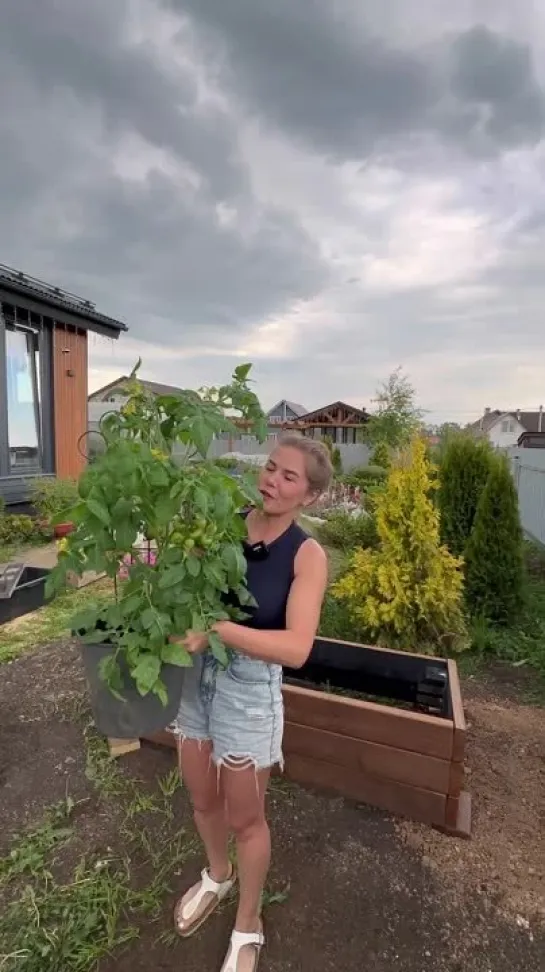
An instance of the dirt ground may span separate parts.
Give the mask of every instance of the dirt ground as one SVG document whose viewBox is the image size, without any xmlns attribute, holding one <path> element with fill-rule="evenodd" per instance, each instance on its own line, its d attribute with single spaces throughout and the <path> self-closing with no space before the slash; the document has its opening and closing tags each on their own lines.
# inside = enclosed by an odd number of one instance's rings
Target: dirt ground
<svg viewBox="0 0 545 972">
<path fill-rule="evenodd" d="M 410 822 L 396 820 L 370 808 L 307 792 L 283 782 L 274 783 L 269 800 L 274 844 L 274 859 L 265 914 L 267 945 L 259 972 L 360 972 L 364 968 L 382 972 L 545 972 L 545 710 L 524 705 L 519 691 L 499 675 L 487 681 L 465 680 L 463 688 L 471 740 L 468 765 L 474 810 L 474 838 L 470 841 L 457 841 Z M 68 795 L 81 807 L 76 820 L 77 840 L 70 853 L 84 849 L 123 851 L 113 800 L 97 790 L 86 776 L 84 683 L 74 648 L 63 643 L 3 666 L 0 687 L 0 852 L 5 852 L 15 831 L 40 819 L 45 809 Z M 194 939 L 184 942 L 166 941 L 175 897 L 197 876 L 203 861 L 194 849 L 166 895 L 160 919 L 141 924 L 139 939 L 100 963 L 99 972 L 214 972 L 221 967 L 233 915 L 233 901 L 226 904 Z M 138 780 L 142 792 L 152 793 L 173 764 L 172 752 L 146 747 L 122 760 L 123 773 Z M 174 794 L 176 826 L 191 828 L 190 811 L 184 789 Z"/>
</svg>

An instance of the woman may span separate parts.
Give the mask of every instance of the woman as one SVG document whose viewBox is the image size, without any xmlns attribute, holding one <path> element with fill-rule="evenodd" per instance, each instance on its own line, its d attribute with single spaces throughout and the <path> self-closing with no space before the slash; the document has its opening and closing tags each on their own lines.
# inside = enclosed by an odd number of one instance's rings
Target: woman
<svg viewBox="0 0 545 972">
<path fill-rule="evenodd" d="M 222 972 L 255 972 L 264 939 L 260 912 L 262 893 L 270 861 L 270 835 L 265 816 L 265 795 L 272 766 L 282 763 L 283 706 L 281 689 L 282 667 L 298 668 L 307 661 L 316 634 L 327 583 L 327 561 L 323 549 L 300 528 L 296 521 L 300 511 L 314 502 L 330 483 L 332 471 L 328 450 L 320 442 L 294 435 L 284 436 L 268 458 L 258 483 L 264 506 L 247 514 L 247 586 L 257 602 L 250 619 L 242 624 L 224 620 L 214 628 L 233 653 L 228 669 L 221 670 L 207 650 L 207 635 L 189 631 L 182 643 L 195 656 L 193 668 L 188 671 L 175 730 L 177 734 L 180 770 L 191 797 L 196 825 L 207 854 L 208 868 L 202 872 L 201 880 L 185 893 L 175 908 L 175 928 L 183 938 L 193 934 L 234 886 L 237 876 L 228 856 L 228 836 L 233 833 L 236 841 L 239 900 L 233 934 Z"/>
</svg>

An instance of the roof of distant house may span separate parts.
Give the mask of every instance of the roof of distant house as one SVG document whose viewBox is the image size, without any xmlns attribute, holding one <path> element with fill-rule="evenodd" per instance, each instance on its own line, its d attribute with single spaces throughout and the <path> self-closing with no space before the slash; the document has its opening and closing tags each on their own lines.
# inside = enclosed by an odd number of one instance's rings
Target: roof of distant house
<svg viewBox="0 0 545 972">
<path fill-rule="evenodd" d="M 178 387 L 139 378 L 140 383 L 151 393 L 157 395 L 179 395 L 183 390 Z M 89 395 L 89 400 L 94 400 L 121 385 L 129 381 L 129 376 L 120 376 L 120 377 L 96 390 Z"/>
<path fill-rule="evenodd" d="M 539 410 L 535 411 L 508 410 L 503 411 L 496 409 L 485 412 L 482 418 L 471 424 L 471 428 L 476 431 L 487 432 L 500 420 L 511 417 L 515 419 L 522 425 L 526 432 L 537 433 L 540 429 L 540 419 L 541 421 L 541 429 L 545 430 L 545 414 Z"/>
<path fill-rule="evenodd" d="M 338 409 L 352 413 L 357 417 L 366 422 L 369 416 L 365 409 L 361 409 L 341 401 L 337 401 L 321 407 L 310 412 L 305 412 L 301 418 L 310 419 L 318 416 L 325 412 L 329 411 L 333 409 Z"/>
<path fill-rule="evenodd" d="M 47 316 L 48 309 L 54 318 L 56 311 L 61 313 L 63 323 L 104 334 L 111 337 L 118 337 L 121 332 L 129 330 L 126 324 L 99 312 L 93 302 L 5 265 L 0 264 L 0 300 L 22 306 L 29 311 Z"/>
<path fill-rule="evenodd" d="M 285 404 L 295 415 L 299 417 L 306 413 L 307 409 L 303 406 L 299 404 L 289 400 L 284 399 L 275 404 L 272 408 L 268 410 L 267 415 L 273 413 L 280 407 Z"/>
</svg>

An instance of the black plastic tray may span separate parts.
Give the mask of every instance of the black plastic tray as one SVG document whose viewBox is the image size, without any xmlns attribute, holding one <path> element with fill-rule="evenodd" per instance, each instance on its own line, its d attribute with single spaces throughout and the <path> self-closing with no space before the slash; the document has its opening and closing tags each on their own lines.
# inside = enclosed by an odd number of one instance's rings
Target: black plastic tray
<svg viewBox="0 0 545 972">
<path fill-rule="evenodd" d="M 7 599 L 0 599 L 0 625 L 16 619 L 43 606 L 45 602 L 45 583 L 51 570 L 45 568 L 31 567 L 26 566 L 11 597 Z"/>
<path fill-rule="evenodd" d="M 284 669 L 285 682 L 310 688 L 328 686 L 334 689 L 346 690 L 371 696 L 411 705 L 416 709 L 422 707 L 419 703 L 427 678 L 436 673 L 444 678 L 444 689 L 439 698 L 438 714 L 445 718 L 451 718 L 451 709 L 448 670 L 447 662 L 442 659 L 416 657 L 410 654 L 385 651 L 376 648 L 322 638 L 316 638 L 309 660 L 301 669 Z"/>
</svg>

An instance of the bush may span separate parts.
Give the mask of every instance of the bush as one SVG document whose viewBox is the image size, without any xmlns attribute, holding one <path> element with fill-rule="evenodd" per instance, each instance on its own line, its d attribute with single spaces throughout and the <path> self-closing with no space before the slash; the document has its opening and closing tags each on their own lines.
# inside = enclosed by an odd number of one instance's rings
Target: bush
<svg viewBox="0 0 545 972">
<path fill-rule="evenodd" d="M 79 501 L 77 481 L 69 479 L 58 479 L 54 477 L 44 477 L 34 481 L 31 496 L 31 503 L 41 518 L 48 522 L 55 517 L 70 512 Z"/>
<path fill-rule="evenodd" d="M 494 454 L 488 442 L 477 440 L 469 436 L 456 435 L 447 440 L 441 455 L 440 466 L 440 483 L 438 493 L 438 504 L 440 513 L 441 539 L 455 556 L 463 555 L 472 532 L 478 504 L 486 484 L 492 465 Z"/>
<path fill-rule="evenodd" d="M 350 473 L 343 475 L 343 482 L 347 485 L 355 487 L 359 487 L 362 491 L 367 492 L 374 487 L 382 485 L 385 483 L 387 476 L 387 470 L 381 467 L 371 465 L 363 467 L 355 468 Z"/>
<path fill-rule="evenodd" d="M 344 551 L 351 551 L 359 547 L 365 548 L 376 547 L 378 543 L 378 535 L 374 518 L 368 514 L 364 513 L 356 516 L 352 516 L 344 510 L 338 510 L 327 515 L 324 523 L 319 526 L 318 531 L 319 540 L 327 546 L 331 546 Z"/>
<path fill-rule="evenodd" d="M 335 475 L 340 477 L 342 474 L 342 460 L 340 450 L 336 445 L 331 451 L 331 461 Z"/>
<path fill-rule="evenodd" d="M 319 635 L 325 638 L 330 638 L 345 641 L 350 641 L 362 644 L 368 644 L 371 640 L 371 636 L 365 630 L 360 623 L 354 620 L 345 603 L 341 601 L 328 591 L 325 596 L 322 608 L 319 629 Z"/>
<path fill-rule="evenodd" d="M 433 468 L 425 456 L 425 446 L 420 438 L 413 442 L 409 455 L 391 470 L 385 490 L 375 499 L 378 534 L 381 542 L 378 551 L 357 549 L 351 559 L 349 571 L 333 585 L 332 594 L 346 603 L 353 623 L 364 630 L 369 630 L 379 644 L 432 654 L 446 654 L 467 649 L 469 645 L 463 610 L 463 578 L 460 561 L 441 545 L 439 535 L 439 516 L 430 495 L 436 484 Z"/>
<path fill-rule="evenodd" d="M 371 464 L 386 470 L 390 467 L 391 461 L 391 454 L 389 446 L 386 442 L 378 442 L 374 449 L 371 458 Z"/>
<path fill-rule="evenodd" d="M 511 624 L 519 617 L 523 605 L 525 576 L 523 553 L 523 539 L 519 516 L 518 499 L 508 460 L 502 456 L 494 456 L 487 482 L 478 505 L 472 533 L 466 547 L 466 571 L 467 601 L 473 615 L 480 616 L 499 624 Z"/>
<path fill-rule="evenodd" d="M 31 517 L 27 515 L 18 515 L 4 514 L 0 516 L 0 545 L 7 546 L 14 546 L 43 541 L 45 538 L 44 531 L 36 521 Z"/>
</svg>

